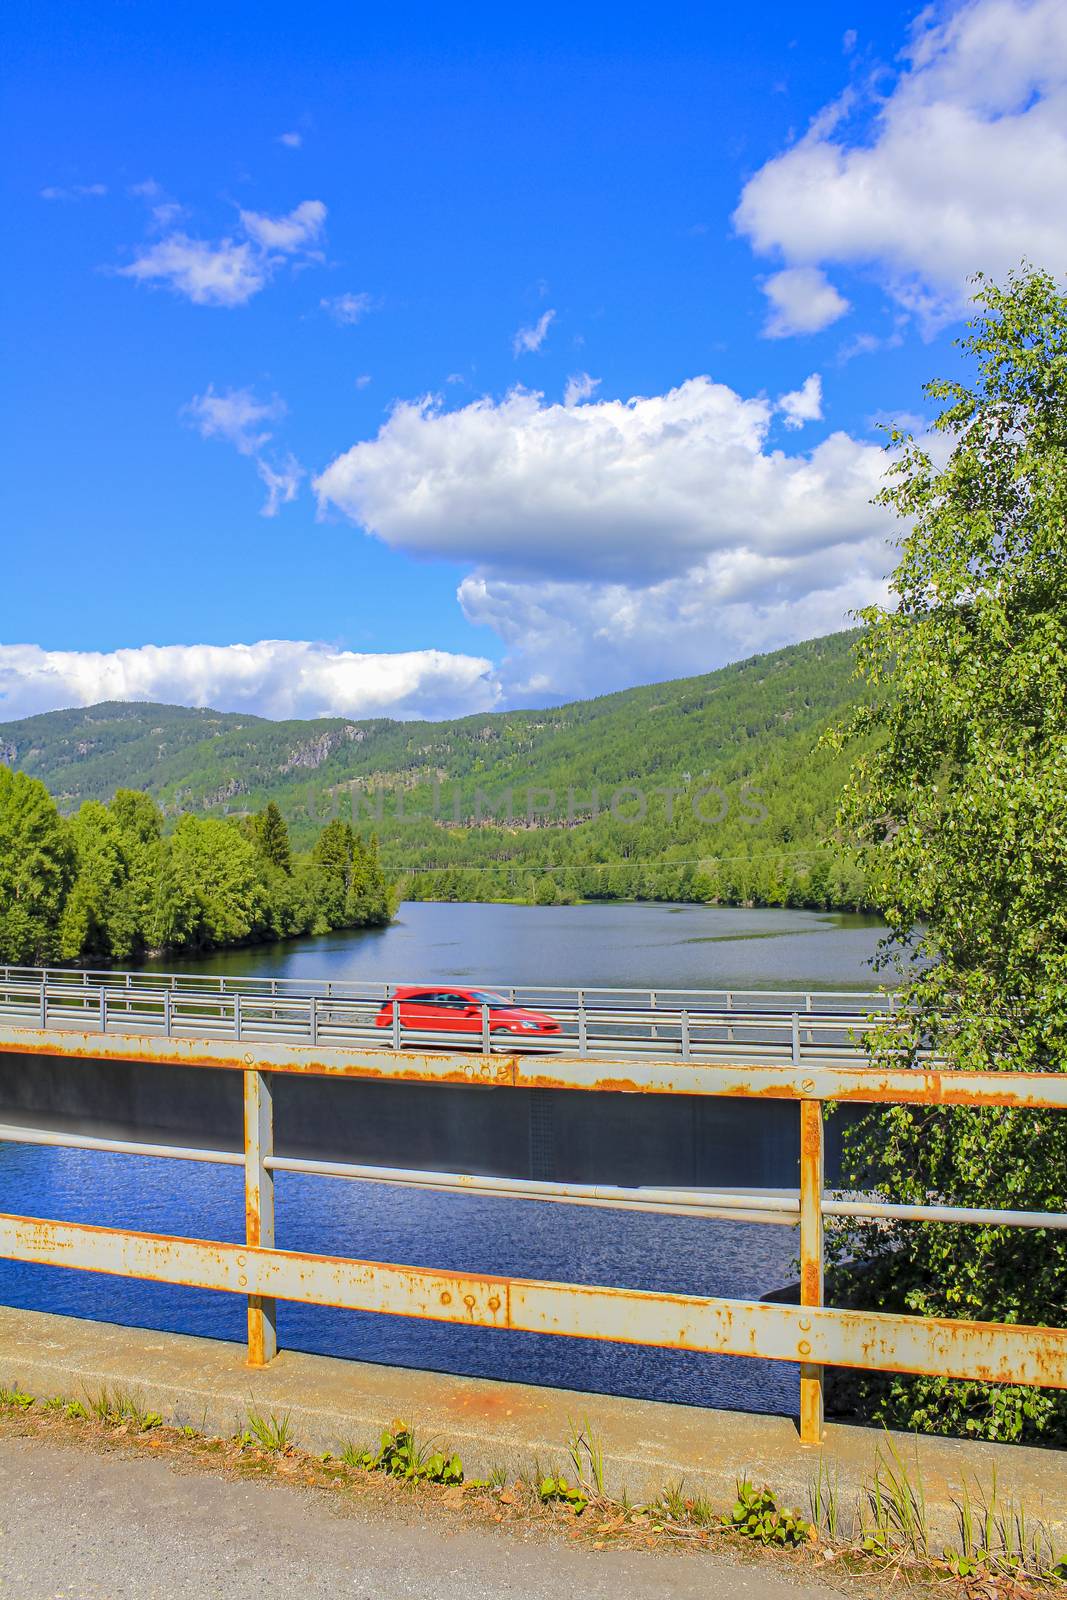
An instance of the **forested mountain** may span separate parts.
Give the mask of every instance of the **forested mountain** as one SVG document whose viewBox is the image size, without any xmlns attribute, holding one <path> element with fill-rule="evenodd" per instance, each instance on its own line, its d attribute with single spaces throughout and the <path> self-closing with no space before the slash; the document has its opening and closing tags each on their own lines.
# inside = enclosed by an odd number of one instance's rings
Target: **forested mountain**
<svg viewBox="0 0 1067 1600">
<path fill-rule="evenodd" d="M 386 872 L 403 875 L 404 894 L 440 898 L 674 898 L 821 905 L 861 905 L 865 892 L 858 870 L 826 845 L 843 773 L 842 759 L 816 748 L 821 731 L 853 699 L 851 635 L 843 633 L 762 655 L 706 675 L 633 689 L 547 710 L 483 714 L 444 722 L 330 719 L 289 722 L 150 704 L 108 703 L 0 724 L 0 760 L 42 780 L 67 814 L 87 799 L 108 800 L 119 787 L 146 791 L 171 825 L 181 814 L 236 818 L 277 803 L 298 846 L 308 845 L 327 819 L 340 815 L 363 833 L 379 835 Z"/>
</svg>

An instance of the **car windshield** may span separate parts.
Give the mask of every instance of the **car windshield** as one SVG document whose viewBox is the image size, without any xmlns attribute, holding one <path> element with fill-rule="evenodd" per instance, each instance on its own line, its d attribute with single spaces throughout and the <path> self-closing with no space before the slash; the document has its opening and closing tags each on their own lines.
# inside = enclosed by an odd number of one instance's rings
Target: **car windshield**
<svg viewBox="0 0 1067 1600">
<path fill-rule="evenodd" d="M 505 1000 L 502 996 L 486 991 L 471 991 L 471 997 L 472 1001 L 479 1004 L 486 1004 L 498 1010 L 510 1010 L 521 1009 L 512 1002 Z"/>
</svg>

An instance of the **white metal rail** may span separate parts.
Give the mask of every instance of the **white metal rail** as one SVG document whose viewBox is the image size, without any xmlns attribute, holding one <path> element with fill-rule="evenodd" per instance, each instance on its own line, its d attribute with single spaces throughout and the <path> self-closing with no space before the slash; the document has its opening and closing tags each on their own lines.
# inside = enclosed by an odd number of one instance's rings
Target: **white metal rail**
<svg viewBox="0 0 1067 1600">
<path fill-rule="evenodd" d="M 786 1061 L 798 1065 L 856 1058 L 862 1054 L 861 1037 L 873 1018 L 892 1017 L 893 998 L 879 994 L 525 987 L 505 986 L 499 991 L 507 1004 L 535 1010 L 554 1018 L 561 1031 L 545 1035 L 509 1023 L 507 1010 L 483 1001 L 460 1027 L 409 1022 L 411 1002 L 395 1001 L 396 991 L 416 985 L 222 978 L 182 975 L 0 968 L 0 1024 L 90 1032 L 115 1032 L 377 1049 L 455 1049 L 620 1057 L 671 1057 L 706 1063 Z"/>
</svg>

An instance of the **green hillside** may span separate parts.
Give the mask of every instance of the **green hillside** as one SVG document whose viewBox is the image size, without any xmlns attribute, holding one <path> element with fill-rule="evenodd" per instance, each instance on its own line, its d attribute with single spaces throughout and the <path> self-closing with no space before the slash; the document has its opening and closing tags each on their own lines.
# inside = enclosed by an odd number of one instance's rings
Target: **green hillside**
<svg viewBox="0 0 1067 1600">
<path fill-rule="evenodd" d="M 821 731 L 856 694 L 850 675 L 852 634 L 842 633 L 762 655 L 706 675 L 633 689 L 547 710 L 483 714 L 444 722 L 331 719 L 287 722 L 152 704 L 108 703 L 0 724 L 0 760 L 41 779 L 68 814 L 86 799 L 109 799 L 118 786 L 148 791 L 170 819 L 184 813 L 239 817 L 276 801 L 298 846 L 307 846 L 327 819 L 336 815 L 380 836 L 384 863 L 408 895 L 442 898 L 685 898 L 843 906 L 863 904 L 863 886 L 855 868 L 825 847 L 843 771 L 841 760 L 815 748 Z"/>
</svg>

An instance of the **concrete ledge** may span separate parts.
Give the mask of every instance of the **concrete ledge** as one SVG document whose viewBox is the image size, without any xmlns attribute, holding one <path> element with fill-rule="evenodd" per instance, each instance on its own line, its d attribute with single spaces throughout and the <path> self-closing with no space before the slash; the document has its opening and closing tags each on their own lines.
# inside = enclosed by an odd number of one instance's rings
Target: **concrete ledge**
<svg viewBox="0 0 1067 1600">
<path fill-rule="evenodd" d="M 249 1368 L 243 1345 L 0 1307 L 0 1384 L 17 1385 L 38 1397 L 92 1395 L 106 1386 L 133 1393 L 172 1422 L 226 1437 L 242 1427 L 249 1406 L 290 1417 L 296 1442 L 315 1452 L 337 1449 L 344 1441 L 367 1442 L 396 1416 L 458 1450 L 470 1475 L 482 1475 L 499 1463 L 512 1473 L 528 1468 L 536 1456 L 544 1466 L 566 1465 L 566 1442 L 573 1421 L 586 1421 L 603 1445 L 608 1489 L 642 1500 L 683 1477 L 688 1492 L 706 1491 L 719 1504 L 729 1500 L 740 1471 L 803 1509 L 820 1456 L 839 1481 L 842 1511 L 846 1519 L 873 1472 L 880 1435 L 872 1430 L 830 1424 L 823 1450 L 802 1448 L 791 1420 L 431 1373 L 285 1351 L 266 1369 Z M 1029 1521 L 1045 1520 L 1060 1547 L 1067 1543 L 1067 1452 L 892 1434 L 892 1441 L 911 1471 L 918 1458 L 935 1545 L 959 1539 L 953 1501 L 963 1485 L 988 1493 L 995 1473 L 999 1503 L 1022 1502 Z"/>
</svg>

